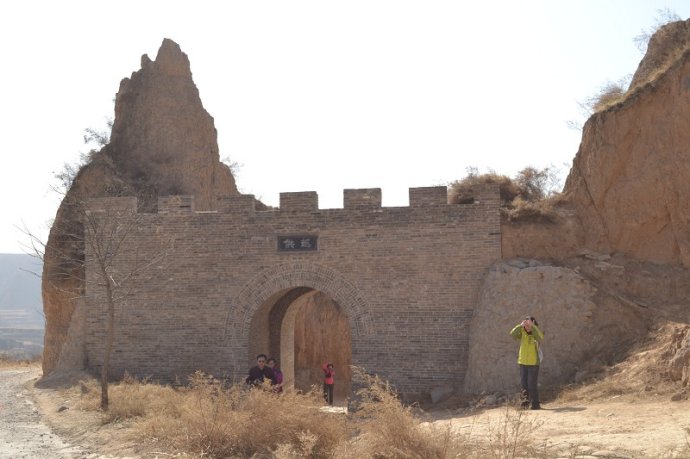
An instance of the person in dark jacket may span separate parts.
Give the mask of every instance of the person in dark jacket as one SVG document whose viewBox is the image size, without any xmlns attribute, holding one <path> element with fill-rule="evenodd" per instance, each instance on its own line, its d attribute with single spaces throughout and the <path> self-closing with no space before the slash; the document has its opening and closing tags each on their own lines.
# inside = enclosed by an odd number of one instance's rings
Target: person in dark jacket
<svg viewBox="0 0 690 459">
<path fill-rule="evenodd" d="M 257 357 L 257 365 L 253 367 L 249 370 L 249 374 L 245 381 L 247 384 L 252 385 L 258 386 L 262 384 L 265 380 L 269 380 L 273 384 L 275 384 L 275 377 L 273 372 L 270 367 L 266 365 L 268 359 L 265 354 L 259 354 Z"/>
</svg>

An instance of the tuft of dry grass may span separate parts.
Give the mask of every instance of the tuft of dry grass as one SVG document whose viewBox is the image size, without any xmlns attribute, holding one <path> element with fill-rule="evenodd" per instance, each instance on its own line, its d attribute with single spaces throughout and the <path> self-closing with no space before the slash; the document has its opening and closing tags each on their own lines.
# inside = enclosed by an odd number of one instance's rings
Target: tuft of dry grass
<svg viewBox="0 0 690 459">
<path fill-rule="evenodd" d="M 367 375 L 362 369 L 354 368 L 353 377 L 363 388 L 356 392 L 360 400 L 353 420 L 358 435 L 342 446 L 333 455 L 337 458 L 359 457 L 382 458 L 442 458 L 459 457 L 465 449 L 464 437 L 453 433 L 450 429 L 439 428 L 432 425 L 421 428 L 420 422 L 414 415 L 411 407 L 402 404 L 388 382 L 384 382 L 376 375 Z"/>
<path fill-rule="evenodd" d="M 666 57 L 661 64 L 654 69 L 644 80 L 636 84 L 635 88 L 643 86 L 649 83 L 653 83 L 655 81 L 668 70 L 690 50 L 690 44 L 686 44 L 683 46 L 672 50 Z"/>
<path fill-rule="evenodd" d="M 536 433 L 543 422 L 531 416 L 526 411 L 506 405 L 502 416 L 489 424 L 485 437 L 473 442 L 472 454 L 468 457 L 494 459 L 525 457 L 535 458 L 544 457 L 550 457 L 548 449 L 546 444 L 539 444 L 536 438 Z"/>
<path fill-rule="evenodd" d="M 602 111 L 624 100 L 627 96 L 627 83 L 624 81 L 620 81 L 616 82 L 608 82 L 602 86 L 596 94 L 588 101 L 588 105 L 591 107 L 591 111 L 594 113 Z"/>
<path fill-rule="evenodd" d="M 148 380 L 138 380 L 125 373 L 124 378 L 118 383 L 109 386 L 109 395 L 111 399 L 108 410 L 103 413 L 102 422 L 105 424 L 135 418 L 145 417 L 153 413 L 160 413 L 165 407 L 165 401 L 173 397 L 176 392 L 172 387 L 150 383 Z M 95 379 L 90 379 L 80 383 L 83 395 L 77 407 L 86 411 L 100 411 L 101 400 L 100 395 L 100 382 Z"/>
<path fill-rule="evenodd" d="M 511 204 L 511 205 L 501 209 L 501 213 L 510 221 L 524 221 L 546 223 L 554 223 L 557 219 L 558 215 L 555 208 L 563 201 L 562 195 L 555 194 L 537 201 L 527 201 L 518 196 Z"/>
<path fill-rule="evenodd" d="M 601 87 L 597 93 L 587 100 L 585 104 L 594 113 L 600 112 L 624 101 L 636 93 L 637 90 L 647 85 L 655 82 L 680 60 L 687 57 L 686 55 L 690 50 L 690 44 L 684 44 L 684 45 L 668 50 L 660 59 L 655 67 L 650 70 L 646 75 L 638 81 L 635 81 L 633 85 L 629 86 L 629 82 L 625 78 L 616 82 L 608 82 Z M 659 31 L 663 32 L 664 28 Z"/>
<path fill-rule="evenodd" d="M 467 176 L 460 180 L 455 181 L 449 184 L 449 189 L 448 202 L 454 204 L 468 204 L 474 202 L 474 187 L 486 184 L 494 184 L 498 185 L 501 205 L 506 205 L 514 200 L 521 192 L 520 188 L 507 176 L 492 172 L 483 174 L 479 174 L 474 170 L 470 170 Z"/>
</svg>

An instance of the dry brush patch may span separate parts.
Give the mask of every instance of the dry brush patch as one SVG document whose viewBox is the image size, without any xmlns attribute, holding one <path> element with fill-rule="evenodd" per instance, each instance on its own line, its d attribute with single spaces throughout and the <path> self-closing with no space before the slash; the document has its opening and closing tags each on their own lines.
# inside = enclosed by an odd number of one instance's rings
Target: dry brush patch
<svg viewBox="0 0 690 459">
<path fill-rule="evenodd" d="M 567 203 L 565 197 L 556 190 L 558 184 L 557 171 L 553 166 L 540 169 L 529 166 L 519 171 L 514 178 L 492 172 L 480 174 L 473 168 L 469 168 L 467 176 L 448 185 L 449 195 L 448 202 L 456 204 L 468 204 L 474 202 L 476 192 L 475 188 L 482 185 L 498 185 L 500 200 L 500 211 L 503 217 L 510 221 L 553 223 L 558 219 L 558 208 Z"/>
<path fill-rule="evenodd" d="M 325 411 L 322 396 L 317 389 L 303 395 L 293 391 L 276 394 L 269 390 L 249 389 L 243 385 L 225 386 L 221 381 L 200 373 L 194 374 L 188 386 L 172 387 L 126 377 L 120 382 L 111 386 L 111 402 L 109 410 L 102 417 L 102 423 L 129 422 L 139 441 L 157 450 L 164 450 L 187 457 L 229 458 L 236 457 L 266 457 L 283 458 L 310 457 L 351 458 L 487 458 L 542 457 L 541 449 L 536 448 L 534 433 L 539 426 L 519 411 L 507 406 L 504 418 L 479 432 L 462 432 L 450 423 L 424 422 L 423 415 L 416 407 L 404 405 L 388 383 L 359 369 L 354 369 L 361 388 L 357 393 L 356 409 L 351 415 Z M 82 383 L 79 409 L 98 411 L 100 406 L 98 383 L 94 380 Z"/>
</svg>

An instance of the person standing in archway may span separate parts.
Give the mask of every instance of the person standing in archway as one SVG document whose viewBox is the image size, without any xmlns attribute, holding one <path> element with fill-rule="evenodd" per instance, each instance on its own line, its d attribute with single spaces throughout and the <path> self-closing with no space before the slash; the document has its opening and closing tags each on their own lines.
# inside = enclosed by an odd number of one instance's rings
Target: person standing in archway
<svg viewBox="0 0 690 459">
<path fill-rule="evenodd" d="M 279 367 L 277 362 L 275 358 L 272 357 L 268 359 L 267 366 L 272 370 L 274 377 L 274 384 L 272 388 L 274 392 L 279 393 L 283 392 L 282 382 L 283 384 L 283 374 Z"/>
<path fill-rule="evenodd" d="M 267 360 L 267 356 L 264 354 L 259 354 L 257 357 L 257 365 L 253 367 L 249 370 L 249 374 L 245 381 L 248 385 L 261 386 L 265 380 L 269 380 L 273 384 L 275 384 L 275 377 L 273 372 L 270 367 L 266 365 Z"/>
<path fill-rule="evenodd" d="M 517 340 L 520 340 L 520 345 L 518 358 L 518 362 L 520 370 L 522 403 L 521 406 L 525 408 L 528 406 L 533 410 L 541 409 L 538 391 L 538 378 L 540 362 L 539 353 L 539 346 L 544 337 L 543 332 L 539 329 L 537 321 L 534 317 L 528 316 L 523 319 L 521 323 L 517 325 L 510 331 L 510 335 Z"/>
<path fill-rule="evenodd" d="M 329 405 L 333 405 L 333 400 L 334 378 L 335 372 L 333 363 L 327 362 L 323 364 L 322 368 L 324 372 L 324 396 L 325 400 Z"/>
</svg>

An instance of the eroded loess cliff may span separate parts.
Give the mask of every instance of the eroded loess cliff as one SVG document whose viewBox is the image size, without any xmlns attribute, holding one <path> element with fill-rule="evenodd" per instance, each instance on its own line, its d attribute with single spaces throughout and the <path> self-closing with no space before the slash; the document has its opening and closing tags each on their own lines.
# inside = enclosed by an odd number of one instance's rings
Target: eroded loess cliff
<svg viewBox="0 0 690 459">
<path fill-rule="evenodd" d="M 87 198 L 110 196 L 138 196 L 144 211 L 155 210 L 158 195 L 181 194 L 195 195 L 195 210 L 213 210 L 217 197 L 238 194 L 234 179 L 229 168 L 220 161 L 213 118 L 204 109 L 192 77 L 188 58 L 175 42 L 165 38 L 153 62 L 145 54 L 141 60 L 141 69 L 122 81 L 115 102 L 115 117 L 110 142 L 81 169 L 60 205 L 46 245 L 43 276 L 43 299 L 46 324 L 43 370 L 45 375 L 57 368 L 61 359 L 73 361 L 73 356 L 61 356 L 77 302 L 83 291 L 84 277 L 80 261 L 83 257 L 81 206 Z"/>
<path fill-rule="evenodd" d="M 659 263 L 681 264 L 690 268 L 690 49 L 686 46 L 684 51 L 661 73 L 645 84 L 632 88 L 624 100 L 592 116 L 585 125 L 581 145 L 566 183 L 564 193 L 575 208 L 585 231 L 585 247 L 598 251 L 622 253 L 634 258 Z M 639 72 L 651 75 L 647 65 L 641 65 Z M 690 46 L 690 33 L 684 43 Z M 656 51 L 657 47 L 650 47 L 648 54 Z M 687 21 L 679 24 L 688 25 Z"/>
<path fill-rule="evenodd" d="M 502 225 L 504 258 L 519 256 L 533 258 L 565 259 L 587 250 L 603 253 L 619 253 L 638 260 L 690 267 L 690 20 L 667 24 L 651 38 L 648 50 L 635 75 L 630 89 L 620 101 L 592 115 L 583 128 L 582 140 L 564 189 L 564 195 L 553 223 L 544 225 L 540 222 L 506 222 Z"/>
</svg>

